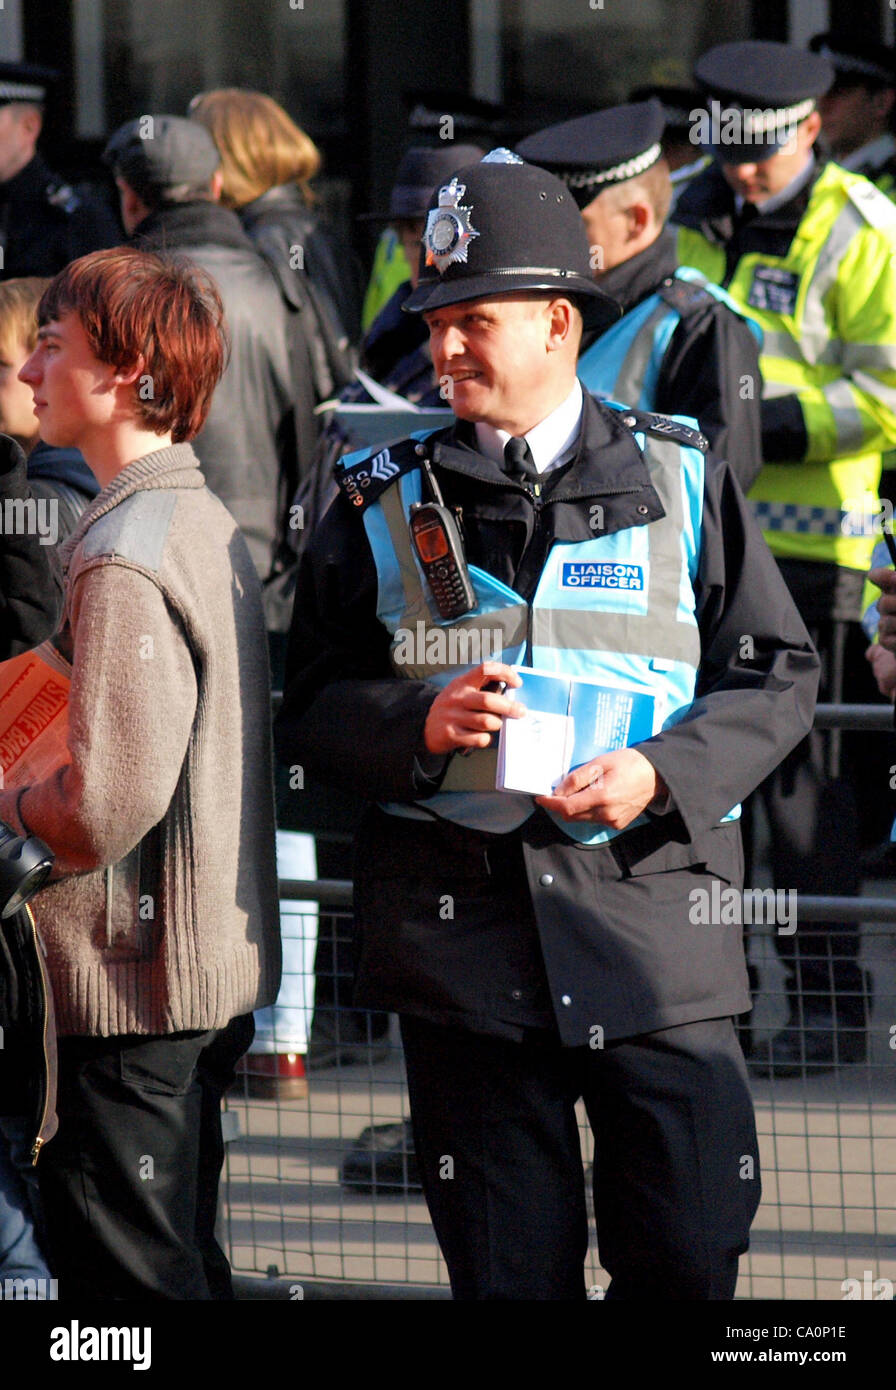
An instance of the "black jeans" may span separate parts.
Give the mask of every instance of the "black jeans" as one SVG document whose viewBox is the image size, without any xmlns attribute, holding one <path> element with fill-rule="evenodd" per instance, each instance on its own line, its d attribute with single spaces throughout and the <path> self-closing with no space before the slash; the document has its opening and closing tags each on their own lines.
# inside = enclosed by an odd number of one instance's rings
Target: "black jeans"
<svg viewBox="0 0 896 1390">
<path fill-rule="evenodd" d="M 72 1037 L 59 1039 L 59 1132 L 42 1153 L 38 1165 L 53 1274 L 59 1279 L 59 1299 L 232 1299 L 229 1264 L 214 1235 L 218 1185 L 224 1155 L 219 1104 L 255 1031 L 251 1014 L 233 1019 L 225 1029 L 158 1036 Z"/>
</svg>

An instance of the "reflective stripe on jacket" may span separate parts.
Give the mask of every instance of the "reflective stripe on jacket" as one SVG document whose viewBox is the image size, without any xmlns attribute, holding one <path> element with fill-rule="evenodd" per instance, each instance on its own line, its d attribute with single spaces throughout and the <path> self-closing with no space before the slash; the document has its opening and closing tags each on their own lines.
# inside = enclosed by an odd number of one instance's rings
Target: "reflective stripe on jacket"
<svg viewBox="0 0 896 1390">
<path fill-rule="evenodd" d="M 785 256 L 751 252 L 742 255 L 727 279 L 725 248 L 693 226 L 679 227 L 679 255 L 710 278 L 722 281 L 741 310 L 757 320 L 765 333 L 761 362 L 764 400 L 796 395 L 803 414 L 807 438 L 805 459 L 767 465 L 750 491 L 771 549 L 777 556 L 833 562 L 849 568 L 866 569 L 873 543 L 872 533 L 856 534 L 852 526 L 836 527 L 835 515 L 873 512 L 883 451 L 896 443 L 896 208 L 864 179 L 829 163 L 815 182 L 806 211 Z M 805 509 L 821 509 L 827 526 L 821 531 L 806 525 Z"/>
<path fill-rule="evenodd" d="M 584 386 L 592 393 L 610 401 L 618 401 L 649 411 L 657 410 L 657 388 L 663 361 L 673 335 L 681 322 L 683 314 L 658 291 L 635 306 L 595 341 L 579 359 L 577 373 Z M 690 266 L 679 266 L 675 272 L 676 278 L 699 286 L 743 318 L 743 313 L 727 293 Z M 749 323 L 761 345 L 761 331 L 755 321 L 748 318 Z"/>
</svg>

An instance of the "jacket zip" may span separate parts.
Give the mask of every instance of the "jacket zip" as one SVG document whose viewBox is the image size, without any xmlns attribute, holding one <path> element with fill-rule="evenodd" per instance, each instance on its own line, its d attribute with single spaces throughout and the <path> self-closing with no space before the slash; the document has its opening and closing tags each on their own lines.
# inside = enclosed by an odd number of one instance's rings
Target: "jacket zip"
<svg viewBox="0 0 896 1390">
<path fill-rule="evenodd" d="M 44 1076 L 43 1104 L 37 1134 L 31 1149 L 32 1166 L 36 1166 L 44 1140 L 42 1136 L 46 1121 L 50 1091 L 49 1059 L 47 1051 L 47 1031 L 49 1020 L 48 984 L 42 947 L 38 938 L 35 920 L 30 907 L 26 904 L 25 909 L 31 925 L 32 939 L 40 975 L 43 1006 L 42 1045 Z"/>
</svg>

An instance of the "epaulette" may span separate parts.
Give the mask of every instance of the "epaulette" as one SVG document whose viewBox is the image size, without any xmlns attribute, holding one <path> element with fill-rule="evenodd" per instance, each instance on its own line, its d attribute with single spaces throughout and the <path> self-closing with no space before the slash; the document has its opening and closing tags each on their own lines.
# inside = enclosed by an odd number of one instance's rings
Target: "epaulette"
<svg viewBox="0 0 896 1390">
<path fill-rule="evenodd" d="M 682 316 L 718 302 L 709 290 L 699 283 L 675 277 L 671 277 L 661 284 L 658 291 L 661 298 Z"/>
<path fill-rule="evenodd" d="M 336 483 L 352 504 L 359 508 L 368 508 L 390 486 L 401 476 L 420 466 L 424 451 L 421 441 L 434 431 L 423 431 L 379 447 L 366 448 L 344 456 L 334 464 L 334 476 Z"/>
<path fill-rule="evenodd" d="M 46 201 L 52 206 L 70 215 L 76 211 L 81 205 L 81 200 L 70 185 L 63 183 L 50 183 L 45 190 Z"/>
<path fill-rule="evenodd" d="M 709 449 L 709 442 L 704 434 L 681 417 L 674 417 L 643 411 L 609 402 L 603 402 L 621 413 L 622 423 L 634 431 L 660 438 L 673 440 L 687 447 L 695 448 L 705 454 Z"/>
<path fill-rule="evenodd" d="M 889 197 L 868 180 L 849 184 L 847 191 L 849 198 L 868 224 L 878 230 L 886 230 L 892 233 L 896 228 L 896 207 Z"/>
</svg>

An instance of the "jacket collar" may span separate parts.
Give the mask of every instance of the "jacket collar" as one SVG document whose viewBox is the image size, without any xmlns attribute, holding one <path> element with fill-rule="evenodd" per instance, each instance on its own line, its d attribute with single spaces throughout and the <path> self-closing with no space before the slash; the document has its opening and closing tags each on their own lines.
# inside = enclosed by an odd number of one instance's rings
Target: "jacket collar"
<svg viewBox="0 0 896 1390">
<path fill-rule="evenodd" d="M 145 218 L 133 232 L 131 240 L 143 249 L 158 250 L 213 245 L 250 251 L 254 250 L 236 214 L 229 209 L 210 201 L 201 200 L 180 204 L 171 204 L 156 209 Z"/>
<path fill-rule="evenodd" d="M 599 288 L 618 302 L 626 314 L 654 292 L 667 279 L 673 275 L 678 266 L 675 235 L 670 228 L 664 227 L 654 242 L 648 247 L 626 261 L 605 273 L 599 281 Z"/>
<path fill-rule="evenodd" d="M 816 184 L 826 168 L 826 160 L 817 154 L 814 174 L 786 204 L 763 216 L 761 212 L 745 226 L 738 228 L 735 196 L 716 161 L 683 191 L 674 211 L 674 221 L 682 226 L 698 229 L 711 243 L 727 246 L 736 236 L 740 255 L 757 248 L 770 235 L 788 247 L 806 211 Z"/>
<path fill-rule="evenodd" d="M 73 532 L 58 548 L 63 570 L 67 572 L 72 555 L 90 526 L 137 491 L 177 488 L 203 488 L 206 480 L 200 470 L 199 460 L 189 443 L 181 443 L 157 450 L 129 463 L 94 499 L 84 510 Z"/>
<path fill-rule="evenodd" d="M 599 402 L 585 391 L 577 452 L 571 464 L 545 476 L 544 503 L 575 502 L 593 497 L 626 494 L 642 494 L 650 514 L 643 517 L 645 521 L 664 516 L 664 511 L 650 480 L 648 468 L 630 428 L 623 424 L 620 414 Z M 433 437 L 431 450 L 434 463 L 451 472 L 509 487 L 513 486 L 497 464 L 476 451 L 473 426 L 460 422 L 449 430 Z"/>
<path fill-rule="evenodd" d="M 40 154 L 36 153 L 32 159 L 13 177 L 0 185 L 0 200 L 29 198 L 40 195 L 52 178 L 51 171 Z"/>
</svg>

